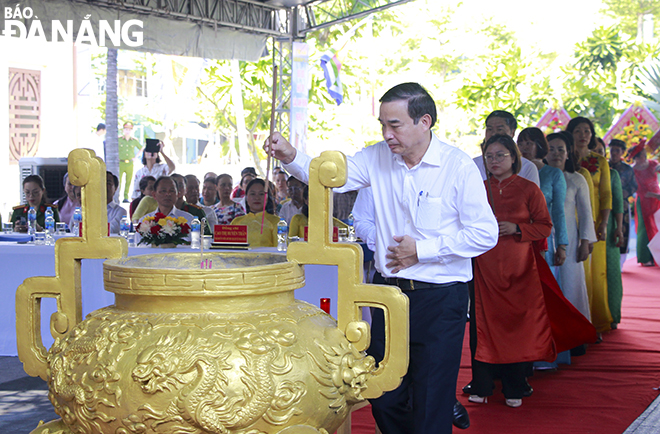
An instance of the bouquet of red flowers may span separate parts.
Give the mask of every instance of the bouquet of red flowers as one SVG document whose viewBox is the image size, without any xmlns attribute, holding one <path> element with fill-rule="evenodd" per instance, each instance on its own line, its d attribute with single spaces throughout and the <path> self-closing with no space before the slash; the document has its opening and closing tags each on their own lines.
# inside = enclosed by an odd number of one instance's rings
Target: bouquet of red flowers
<svg viewBox="0 0 660 434">
<path fill-rule="evenodd" d="M 141 236 L 140 244 L 146 244 L 158 246 L 164 244 L 190 244 L 190 242 L 184 239 L 190 233 L 190 227 L 184 217 L 180 217 L 176 218 L 167 216 L 161 213 L 156 213 L 155 216 L 146 217 L 141 221 L 136 230 Z"/>
</svg>

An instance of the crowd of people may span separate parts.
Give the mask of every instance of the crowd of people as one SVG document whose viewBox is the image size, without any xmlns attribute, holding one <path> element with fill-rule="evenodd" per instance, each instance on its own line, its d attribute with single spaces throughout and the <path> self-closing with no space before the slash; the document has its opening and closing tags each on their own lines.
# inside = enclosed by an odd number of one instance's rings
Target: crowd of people
<svg viewBox="0 0 660 434">
<path fill-rule="evenodd" d="M 372 401 L 374 416 L 383 433 L 450 433 L 452 423 L 465 429 L 467 415 L 454 396 L 466 321 L 469 317 L 472 381 L 462 389 L 473 403 L 486 403 L 494 388 L 494 380 L 500 379 L 507 406 L 517 407 L 534 391 L 528 381 L 535 369 L 551 369 L 585 353 L 588 344 L 597 343 L 621 322 L 621 267 L 626 258 L 634 212 L 637 237 L 637 261 L 644 266 L 656 265 L 647 244 L 658 233 L 654 215 L 660 208 L 659 163 L 649 158 L 644 141 L 630 148 L 618 139 L 606 144 L 597 137 L 592 121 L 581 116 L 571 120 L 564 130 L 546 135 L 536 127 L 525 128 L 516 136 L 518 125 L 513 114 L 496 110 L 487 117 L 480 155 L 471 160 L 463 151 L 442 142 L 432 131 L 437 118 L 435 104 L 426 90 L 416 83 L 404 83 L 389 90 L 381 99 L 379 119 L 385 140 L 348 158 L 347 185 L 335 191 L 335 226 L 345 227 L 347 215 L 353 212 L 357 234 L 374 252 L 376 273 L 373 283 L 399 286 L 410 299 L 410 367 L 400 387 Z M 277 132 L 264 143 L 264 149 L 284 164 L 275 168 L 269 184 L 251 166 L 244 169 L 236 185 L 229 174 L 206 173 L 201 185 L 196 176 L 176 174 L 170 159 L 161 165 L 162 141 L 156 152 L 143 152 L 143 168 L 138 171 L 129 211 L 132 222 L 159 212 L 169 216 L 206 219 L 205 232 L 211 233 L 214 225 L 247 225 L 250 246 L 277 246 L 277 224 L 282 218 L 290 227 L 290 236 L 303 237 L 309 213 L 308 174 L 311 158 L 298 151 Z M 49 204 L 41 177 L 32 174 L 22 182 L 27 204 L 16 207 L 11 219 L 17 231 L 26 230 L 25 217 L 29 207 L 36 207 L 38 228 L 43 227 L 46 207 L 53 208 L 56 220 L 69 221 L 80 200 L 80 190 L 64 179 L 66 195 L 55 203 Z M 126 211 L 112 200 L 120 180 L 108 171 L 107 189 L 110 230 L 115 234 Z M 372 319 L 372 344 L 368 351 L 378 361 L 383 359 L 385 325 L 382 312 L 375 310 Z"/>
<path fill-rule="evenodd" d="M 536 369 L 556 368 L 558 363 L 570 363 L 570 358 L 584 354 L 588 345 L 602 341 L 603 335 L 621 322 L 621 267 L 627 252 L 630 217 L 629 199 L 636 197 L 637 262 L 647 267 L 655 264 L 647 245 L 657 232 L 653 215 L 659 209 L 658 162 L 648 158 L 644 142 L 629 148 L 617 139 L 606 145 L 596 137 L 593 123 L 585 117 L 575 117 L 564 130 L 545 135 L 538 127 L 524 128 L 516 138 L 517 122 L 512 114 L 498 110 L 487 116 L 481 154 L 465 165 L 465 154 L 441 142 L 431 131 L 437 117 L 434 105 L 426 90 L 414 83 L 406 83 L 389 90 L 381 99 L 380 116 L 384 141 L 348 157 L 348 183 L 341 191 L 359 190 L 353 213 L 357 235 L 376 252 L 374 283 L 398 285 L 410 299 L 410 366 L 400 387 L 371 402 L 374 416 L 382 433 L 420 433 L 451 432 L 451 422 L 464 429 L 470 422 L 454 395 L 463 329 L 451 319 L 466 308 L 469 293 L 470 346 L 472 354 L 472 381 L 462 389 L 473 403 L 486 403 L 494 388 L 494 379 L 500 379 L 507 407 L 517 407 L 534 392 L 528 380 Z M 306 180 L 310 159 L 295 149 L 277 132 L 263 146 L 300 180 Z M 372 344 L 368 351 L 379 361 L 383 356 L 384 322 L 382 312 L 372 312 Z M 631 167 L 624 160 L 624 156 L 636 163 Z M 439 301 L 451 294 L 455 299 Z"/>
</svg>

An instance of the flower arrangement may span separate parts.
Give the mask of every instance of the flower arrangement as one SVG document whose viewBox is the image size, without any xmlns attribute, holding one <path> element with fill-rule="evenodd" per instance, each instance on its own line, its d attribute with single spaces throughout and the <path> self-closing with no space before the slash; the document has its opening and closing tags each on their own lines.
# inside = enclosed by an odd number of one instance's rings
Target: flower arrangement
<svg viewBox="0 0 660 434">
<path fill-rule="evenodd" d="M 624 141 L 628 147 L 636 146 L 642 139 L 649 140 L 655 134 L 648 124 L 639 122 L 636 117 L 632 117 L 630 124 L 624 127 L 622 132 L 614 136 L 614 138 Z"/>
<path fill-rule="evenodd" d="M 190 227 L 184 217 L 177 217 L 177 218 L 166 216 L 161 213 L 157 213 L 153 216 L 145 217 L 137 227 L 137 231 L 141 236 L 140 244 L 147 244 L 157 246 L 165 244 L 172 244 L 176 245 L 183 244 L 189 244 L 191 243 L 183 238 L 190 233 Z"/>
</svg>

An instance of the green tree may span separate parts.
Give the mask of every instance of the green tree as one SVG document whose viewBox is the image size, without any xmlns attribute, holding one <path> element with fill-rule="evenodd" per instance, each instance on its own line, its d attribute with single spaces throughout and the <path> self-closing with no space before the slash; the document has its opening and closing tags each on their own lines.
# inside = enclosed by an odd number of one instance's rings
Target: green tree
<svg viewBox="0 0 660 434">
<path fill-rule="evenodd" d="M 456 91 L 456 105 L 471 115 L 472 127 L 476 130 L 482 128 L 486 115 L 495 110 L 505 110 L 511 112 L 521 125 L 530 125 L 537 121 L 550 102 L 552 95 L 549 76 L 544 72 L 555 58 L 556 54 L 533 53 L 527 56 L 518 45 L 513 33 L 506 30 L 503 26 L 491 24 L 486 26 L 483 31 L 488 37 L 490 41 L 487 52 L 466 63 L 466 67 L 479 72 L 464 79 L 463 86 Z"/>
<path fill-rule="evenodd" d="M 204 77 L 197 88 L 198 96 L 211 105 L 212 109 L 198 112 L 207 121 L 219 132 L 228 137 L 235 137 L 238 131 L 237 122 L 237 116 L 244 116 L 248 138 L 248 149 L 258 169 L 260 160 L 265 159 L 266 155 L 257 143 L 256 134 L 268 131 L 271 111 L 272 61 L 271 57 L 265 57 L 256 62 L 239 62 L 239 69 L 243 91 L 242 96 L 244 109 L 243 113 L 237 113 L 236 104 L 232 91 L 233 81 L 228 60 L 216 60 L 206 68 Z M 231 143 L 227 143 L 223 148 L 224 155 L 228 154 Z"/>
<path fill-rule="evenodd" d="M 645 15 L 652 15 L 656 21 L 660 18 L 660 0 L 603 0 L 605 7 L 601 12 L 616 19 L 619 23 L 617 27 L 625 33 L 634 37 L 641 35 L 643 21 Z"/>
<path fill-rule="evenodd" d="M 584 42 L 577 44 L 572 61 L 562 69 L 565 73 L 563 98 L 564 106 L 571 115 L 587 116 L 593 120 L 598 134 L 602 136 L 622 112 L 633 102 L 649 95 L 639 85 L 640 67 L 658 55 L 659 49 L 657 45 L 631 43 L 630 38 L 622 33 L 617 27 L 606 28 L 601 27 L 594 30 L 593 34 Z"/>
</svg>

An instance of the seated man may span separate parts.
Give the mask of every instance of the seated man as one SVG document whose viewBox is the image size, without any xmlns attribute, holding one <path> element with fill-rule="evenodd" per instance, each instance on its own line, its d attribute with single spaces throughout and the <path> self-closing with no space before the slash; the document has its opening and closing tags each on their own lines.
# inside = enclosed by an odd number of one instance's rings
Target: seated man
<svg viewBox="0 0 660 434">
<path fill-rule="evenodd" d="M 107 170 L 106 175 L 107 201 L 107 217 L 109 225 L 109 230 L 110 234 L 118 234 L 120 230 L 120 223 L 122 218 L 127 215 L 127 211 L 113 200 L 115 193 L 119 185 L 119 178 Z"/>
<path fill-rule="evenodd" d="M 303 190 L 306 185 L 302 182 L 291 175 L 287 180 L 288 192 L 291 199 L 282 204 L 278 216 L 282 218 L 290 225 L 292 217 L 297 214 L 300 213 L 304 204 L 303 194 Z"/>
<path fill-rule="evenodd" d="M 187 212 L 177 209 L 175 205 L 178 197 L 178 192 L 176 184 L 170 176 L 163 176 L 158 178 L 154 186 L 154 196 L 157 203 L 157 209 L 147 214 L 140 219 L 140 223 L 145 217 L 152 217 L 159 212 L 166 216 L 175 217 L 185 217 L 189 226 L 194 218 L 194 216 Z"/>
<path fill-rule="evenodd" d="M 205 217 L 207 220 L 207 224 L 204 231 L 206 235 L 212 235 L 212 229 L 217 223 L 217 218 L 214 211 L 209 207 L 200 206 L 190 203 L 185 200 L 187 189 L 186 178 L 179 174 L 170 175 L 177 185 L 178 194 L 175 206 L 179 209 L 189 213 L 196 217 L 201 221 Z M 207 212 L 206 207 L 210 210 Z"/>
</svg>

